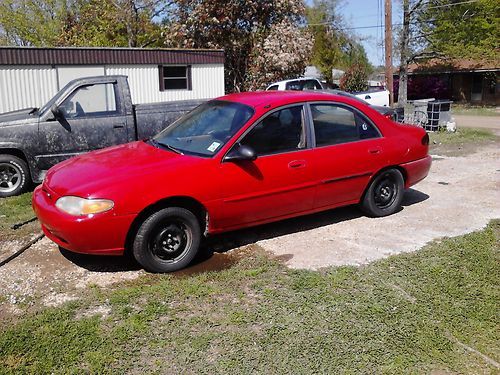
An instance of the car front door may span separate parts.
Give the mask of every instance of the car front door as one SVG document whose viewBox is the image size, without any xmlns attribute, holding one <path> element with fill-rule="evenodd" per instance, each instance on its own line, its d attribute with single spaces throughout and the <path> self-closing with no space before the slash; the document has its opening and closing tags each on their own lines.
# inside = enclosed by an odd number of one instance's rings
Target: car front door
<svg viewBox="0 0 500 375">
<path fill-rule="evenodd" d="M 127 142 L 128 138 L 126 122 L 127 118 L 124 107 L 120 100 L 117 84 L 112 82 L 78 86 L 58 107 L 60 114 L 56 120 L 52 115 L 45 121 L 41 121 L 39 125 L 39 132 L 40 150 L 44 150 L 42 154 L 36 155 L 38 168 L 45 170 L 65 159 L 89 151 Z"/>
<path fill-rule="evenodd" d="M 235 146 L 239 144 L 251 147 L 258 155 L 255 161 L 223 161 L 221 165 L 221 174 L 224 178 L 222 208 L 217 226 L 229 228 L 252 223 L 262 222 L 309 210 L 312 208 L 315 190 L 310 162 L 313 150 L 309 147 L 310 143 L 306 124 L 305 109 L 303 104 L 281 108 L 271 113 L 252 127 Z"/>
<path fill-rule="evenodd" d="M 314 205 L 316 209 L 331 207 L 342 204 L 357 203 L 369 181 L 371 175 L 380 169 L 383 162 L 383 149 L 384 138 L 371 120 L 357 109 L 340 104 L 338 103 L 310 103 L 315 142 L 313 170 L 318 182 Z"/>
</svg>

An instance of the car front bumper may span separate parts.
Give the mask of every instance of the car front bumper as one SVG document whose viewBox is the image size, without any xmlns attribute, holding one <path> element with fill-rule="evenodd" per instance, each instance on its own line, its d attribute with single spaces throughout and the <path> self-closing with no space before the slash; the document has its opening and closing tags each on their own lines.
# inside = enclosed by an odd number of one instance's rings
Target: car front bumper
<svg viewBox="0 0 500 375">
<path fill-rule="evenodd" d="M 43 186 L 39 186 L 34 190 L 32 205 L 36 215 L 41 223 L 42 229 L 46 236 L 62 248 L 79 253 L 99 255 L 122 255 L 124 251 L 127 234 L 136 215 L 117 216 L 113 210 L 99 214 L 86 216 L 72 216 L 60 211 L 55 205 L 56 202 L 59 197 L 56 193 Z"/>
</svg>

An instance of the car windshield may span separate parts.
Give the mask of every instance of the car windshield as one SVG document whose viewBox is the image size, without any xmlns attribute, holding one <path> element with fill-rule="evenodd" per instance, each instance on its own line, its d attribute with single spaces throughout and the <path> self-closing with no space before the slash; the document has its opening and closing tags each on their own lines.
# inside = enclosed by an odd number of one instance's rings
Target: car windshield
<svg viewBox="0 0 500 375">
<path fill-rule="evenodd" d="M 204 156 L 212 156 L 225 145 L 225 144 L 252 116 L 254 112 L 252 108 L 239 103 L 216 100 L 202 104 L 191 112 L 182 117 L 169 127 L 162 131 L 152 139 L 152 143 L 159 147 L 164 147 L 176 152 Z"/>
</svg>

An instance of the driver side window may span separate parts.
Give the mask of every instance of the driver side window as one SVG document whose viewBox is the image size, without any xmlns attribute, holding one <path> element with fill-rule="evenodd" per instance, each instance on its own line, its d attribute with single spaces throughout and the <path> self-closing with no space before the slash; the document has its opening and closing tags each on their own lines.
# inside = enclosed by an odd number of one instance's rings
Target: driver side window
<svg viewBox="0 0 500 375">
<path fill-rule="evenodd" d="M 282 109 L 274 112 L 269 115 L 257 124 L 243 139 L 240 143 L 247 146 L 251 147 L 259 156 L 294 151 L 306 148 L 306 140 L 304 123 L 303 106 L 299 105 Z"/>
<path fill-rule="evenodd" d="M 99 84 L 83 86 L 78 87 L 71 95 L 67 97 L 59 107 L 65 117 L 70 119 L 73 118 L 94 117 L 114 115 L 118 113 L 115 92 L 115 84 L 111 83 L 104 84 Z"/>
</svg>

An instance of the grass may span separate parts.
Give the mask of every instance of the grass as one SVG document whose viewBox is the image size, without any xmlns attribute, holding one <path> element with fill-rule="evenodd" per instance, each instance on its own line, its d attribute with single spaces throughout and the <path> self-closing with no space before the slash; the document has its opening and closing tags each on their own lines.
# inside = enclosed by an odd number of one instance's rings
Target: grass
<svg viewBox="0 0 500 375">
<path fill-rule="evenodd" d="M 27 220 L 35 216 L 31 207 L 31 201 L 32 193 L 26 193 L 21 195 L 7 198 L 0 198 L 0 229 L 6 228 L 11 226 L 16 223 Z"/>
<path fill-rule="evenodd" d="M 500 111 L 498 111 L 496 107 L 492 107 L 474 106 L 468 105 L 452 104 L 452 114 L 455 115 L 478 116 L 500 116 Z"/>
<path fill-rule="evenodd" d="M 429 132 L 430 142 L 430 153 L 434 154 L 450 156 L 464 156 L 476 152 L 483 146 L 490 144 L 498 143 L 500 138 L 494 134 L 489 130 L 484 129 L 460 128 L 455 132 L 440 131 L 438 132 Z"/>
<path fill-rule="evenodd" d="M 32 192 L 18 196 L 6 198 L 0 198 L 0 245 L 2 241 L 19 240 L 23 241 L 29 239 L 33 236 L 33 232 L 39 229 L 38 223 L 32 223 L 22 227 L 17 230 L 12 230 L 12 225 L 31 219 L 35 216 L 31 206 L 31 202 Z"/>
<path fill-rule="evenodd" d="M 464 128 L 460 128 L 455 132 L 442 131 L 436 132 L 430 132 L 429 134 L 431 143 L 449 144 L 452 145 L 463 143 L 482 143 L 480 142 L 495 140 L 496 137 L 490 130 L 482 129 Z"/>
<path fill-rule="evenodd" d="M 113 290 L 91 287 L 83 299 L 23 317 L 15 324 L 4 323 L 0 329 L 0 373 L 148 372 L 167 373 L 425 373 L 437 370 L 459 373 L 495 373 L 499 369 L 478 354 L 464 349 L 465 345 L 498 362 L 500 357 L 499 340 L 500 221 L 494 221 L 483 231 L 432 243 L 416 253 L 394 256 L 364 267 L 339 267 L 326 269 L 319 272 L 288 269 L 256 248 L 232 267 L 226 270 L 183 277 L 168 275 L 148 275 Z M 103 314 L 95 313 L 100 307 Z"/>
</svg>

